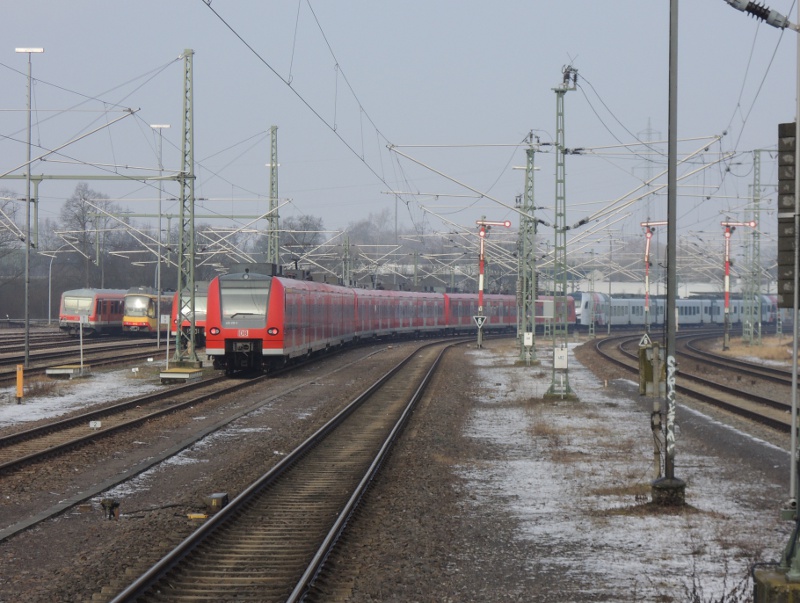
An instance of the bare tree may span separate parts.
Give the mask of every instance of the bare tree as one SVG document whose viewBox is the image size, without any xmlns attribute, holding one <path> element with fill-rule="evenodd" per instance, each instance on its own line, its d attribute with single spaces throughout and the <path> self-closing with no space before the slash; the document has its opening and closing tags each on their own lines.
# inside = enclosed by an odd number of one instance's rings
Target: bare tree
<svg viewBox="0 0 800 603">
<path fill-rule="evenodd" d="M 289 261 L 294 263 L 296 268 L 301 257 L 320 245 L 324 239 L 322 231 L 324 227 L 321 218 L 309 215 L 303 215 L 299 217 L 288 217 L 282 221 L 280 236 L 280 247 L 288 257 Z"/>
<path fill-rule="evenodd" d="M 23 235 L 22 230 L 24 226 L 18 224 L 19 218 L 24 217 L 24 212 L 20 211 L 20 206 L 17 201 L 13 192 L 6 189 L 0 189 L 0 250 L 6 250 L 10 248 L 18 247 Z"/>
<path fill-rule="evenodd" d="M 94 260 L 96 246 L 102 258 L 106 249 L 106 233 L 114 221 L 108 214 L 116 212 L 120 214 L 120 208 L 108 200 L 108 197 L 89 188 L 86 183 L 79 183 L 76 187 L 74 194 L 66 201 L 61 211 L 60 217 L 65 237 L 71 237 L 76 247 L 84 257 L 83 277 L 84 287 L 89 287 L 93 276 L 102 287 L 104 283 L 104 273 L 102 269 L 102 263 Z"/>
</svg>

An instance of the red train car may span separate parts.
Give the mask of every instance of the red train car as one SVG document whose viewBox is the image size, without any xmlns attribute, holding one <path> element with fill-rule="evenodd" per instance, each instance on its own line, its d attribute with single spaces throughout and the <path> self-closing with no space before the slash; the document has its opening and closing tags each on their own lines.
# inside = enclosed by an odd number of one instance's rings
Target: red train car
<svg viewBox="0 0 800 603">
<path fill-rule="evenodd" d="M 195 282 L 195 309 L 194 313 L 195 323 L 195 342 L 197 347 L 205 347 L 205 335 L 208 289 L 209 283 L 205 281 Z M 173 297 L 170 324 L 170 335 L 174 338 L 177 333 L 177 315 L 179 311 L 179 304 L 178 293 L 176 292 Z M 181 329 L 187 333 L 191 326 L 191 316 L 185 313 L 181 325 Z M 184 300 L 188 295 L 188 290 L 184 294 Z"/>
<path fill-rule="evenodd" d="M 484 305 L 482 314 L 478 310 L 478 302 L 479 298 L 477 294 L 457 294 L 451 293 L 446 295 L 446 309 L 448 330 L 455 331 L 468 329 L 476 327 L 473 317 L 481 314 L 486 317 L 483 329 L 487 331 L 508 330 L 517 326 L 517 302 L 515 296 L 507 295 L 485 294 L 483 301 Z"/>
<path fill-rule="evenodd" d="M 445 296 L 427 291 L 418 293 L 399 291 L 356 289 L 357 311 L 356 338 L 362 338 L 436 332 L 444 332 L 447 327 Z"/>
<path fill-rule="evenodd" d="M 99 289 L 78 289 L 64 292 L 61 297 L 59 313 L 59 329 L 70 335 L 77 336 L 83 322 L 83 330 L 85 335 L 99 334 L 121 334 L 122 330 L 125 290 Z"/>
</svg>

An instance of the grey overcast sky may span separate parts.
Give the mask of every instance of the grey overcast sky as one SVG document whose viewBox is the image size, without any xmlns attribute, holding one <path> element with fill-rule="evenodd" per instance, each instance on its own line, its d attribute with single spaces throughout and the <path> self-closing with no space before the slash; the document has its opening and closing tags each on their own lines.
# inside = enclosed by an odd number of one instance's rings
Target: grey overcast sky
<svg viewBox="0 0 800 603">
<path fill-rule="evenodd" d="M 184 49 L 193 49 L 194 127 L 198 214 L 261 214 L 267 210 L 270 125 L 278 125 L 279 185 L 283 216 L 314 215 L 333 231 L 382 210 L 398 211 L 401 225 L 421 225 L 434 232 L 473 228 L 476 218 L 520 221 L 510 208 L 523 189 L 524 141 L 531 130 L 542 144 L 555 140 L 557 87 L 567 64 L 578 70 L 577 88 L 565 95 L 566 146 L 586 151 L 567 157 L 568 223 L 603 214 L 583 229 L 586 234 L 608 228 L 631 235 L 641 234 L 640 221 L 666 219 L 666 190 L 641 198 L 643 182 L 666 169 L 669 0 L 482 0 L 405 0 L 391 3 L 372 0 L 136 0 L 28 0 L 4 2 L 4 48 L 0 46 L 0 173 L 21 174 L 25 158 L 27 55 L 15 53 L 15 47 L 44 47 L 44 54 L 33 56 L 33 157 L 123 116 L 123 107 L 139 111 L 34 164 L 32 173 L 86 175 L 155 173 L 158 165 L 158 141 L 149 124 L 171 124 L 163 133 L 163 163 L 168 172 L 180 167 Z M 753 179 L 753 150 L 763 149 L 762 162 L 763 231 L 774 234 L 777 126 L 795 118 L 797 33 L 773 28 L 731 8 L 724 0 L 681 0 L 679 44 L 679 153 L 698 153 L 680 168 L 679 235 L 721 236 L 720 219 L 744 220 Z M 151 184 L 90 181 L 90 186 L 134 212 L 155 213 L 158 190 Z M 545 144 L 536 155 L 536 204 L 543 219 L 552 220 L 555 163 L 552 148 Z M 55 181 L 42 184 L 40 219 L 56 217 L 65 198 L 73 193 L 76 181 Z M 767 6 L 797 19 L 793 0 L 771 0 Z M 24 196 L 24 182 L 5 181 L 2 186 Z M 177 187 L 167 184 L 165 198 L 177 195 Z M 165 202 L 165 213 L 178 211 L 175 202 Z"/>
</svg>

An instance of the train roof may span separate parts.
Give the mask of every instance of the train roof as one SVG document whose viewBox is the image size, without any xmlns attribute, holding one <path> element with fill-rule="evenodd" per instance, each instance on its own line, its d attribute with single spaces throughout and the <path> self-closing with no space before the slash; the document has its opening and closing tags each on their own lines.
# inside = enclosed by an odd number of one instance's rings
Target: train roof
<svg viewBox="0 0 800 603">
<path fill-rule="evenodd" d="M 195 281 L 195 293 L 196 295 L 200 293 L 207 294 L 209 287 L 210 281 Z M 183 290 L 184 292 L 188 292 L 189 290 L 188 288 Z M 173 294 L 177 296 L 177 291 L 174 291 Z"/>
<path fill-rule="evenodd" d="M 68 290 L 63 292 L 61 296 L 65 295 L 87 297 L 93 297 L 97 295 L 116 296 L 123 296 L 127 291 L 123 289 L 103 289 L 81 288 L 80 289 Z"/>
</svg>

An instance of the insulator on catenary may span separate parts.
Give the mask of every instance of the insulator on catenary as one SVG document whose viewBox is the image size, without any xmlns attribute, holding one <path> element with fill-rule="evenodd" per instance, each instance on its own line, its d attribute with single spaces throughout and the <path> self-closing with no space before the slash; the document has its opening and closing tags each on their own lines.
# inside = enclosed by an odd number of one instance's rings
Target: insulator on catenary
<svg viewBox="0 0 800 603">
<path fill-rule="evenodd" d="M 728 4 L 741 11 L 746 12 L 752 16 L 763 21 L 772 26 L 783 29 L 790 25 L 788 18 L 777 12 L 770 9 L 763 5 L 747 0 L 725 0 Z"/>
</svg>

